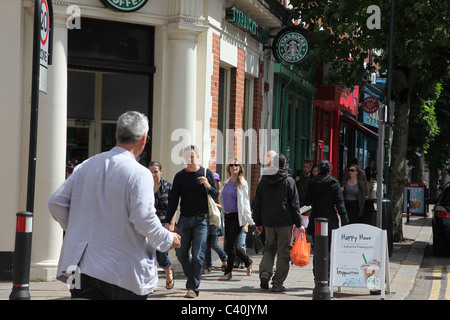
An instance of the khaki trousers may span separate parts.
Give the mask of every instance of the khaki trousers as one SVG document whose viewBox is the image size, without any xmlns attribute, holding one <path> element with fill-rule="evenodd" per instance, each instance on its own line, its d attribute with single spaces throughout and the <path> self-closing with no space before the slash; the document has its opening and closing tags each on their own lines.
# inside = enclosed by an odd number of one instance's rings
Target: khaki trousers
<svg viewBox="0 0 450 320">
<path fill-rule="evenodd" d="M 272 284 L 282 286 L 288 275 L 290 265 L 290 254 L 293 226 L 286 226 L 282 227 L 264 227 L 266 241 L 262 249 L 263 256 L 259 267 L 260 277 L 272 278 Z M 275 273 L 273 274 L 273 268 L 276 255 L 277 257 Z"/>
</svg>

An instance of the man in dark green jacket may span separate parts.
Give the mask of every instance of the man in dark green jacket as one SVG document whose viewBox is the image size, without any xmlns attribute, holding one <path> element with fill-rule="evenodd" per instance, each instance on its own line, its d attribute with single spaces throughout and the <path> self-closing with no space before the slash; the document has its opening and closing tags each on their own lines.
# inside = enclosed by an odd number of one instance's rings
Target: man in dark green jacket
<svg viewBox="0 0 450 320">
<path fill-rule="evenodd" d="M 259 267 L 260 285 L 262 289 L 268 289 L 268 284 L 271 278 L 272 278 L 272 291 L 278 292 L 286 290 L 283 284 L 289 272 L 290 253 L 293 225 L 299 228 L 299 232 L 305 232 L 305 228 L 301 224 L 299 196 L 294 180 L 288 173 L 286 169 L 286 159 L 284 155 L 280 154 L 276 156 L 274 163 L 279 163 L 279 170 L 274 174 L 264 175 L 258 185 L 253 203 L 253 217 L 258 232 L 262 232 L 263 226 L 265 233 L 265 243 L 262 250 L 263 256 Z M 272 273 L 275 257 L 277 255 L 276 270 L 272 277 Z"/>
</svg>

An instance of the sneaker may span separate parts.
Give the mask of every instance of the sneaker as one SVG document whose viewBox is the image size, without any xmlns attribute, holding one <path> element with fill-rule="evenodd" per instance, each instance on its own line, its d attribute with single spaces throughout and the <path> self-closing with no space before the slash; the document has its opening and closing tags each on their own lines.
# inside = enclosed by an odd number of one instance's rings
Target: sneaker
<svg viewBox="0 0 450 320">
<path fill-rule="evenodd" d="M 260 287 L 263 289 L 269 289 L 269 278 L 265 276 L 261 276 L 260 279 Z"/>
<path fill-rule="evenodd" d="M 185 298 L 196 298 L 197 296 L 194 290 L 190 289 L 188 289 L 188 291 L 185 296 Z"/>
<path fill-rule="evenodd" d="M 271 291 L 276 292 L 281 292 L 286 290 L 286 288 L 282 285 L 273 284 Z"/>
</svg>

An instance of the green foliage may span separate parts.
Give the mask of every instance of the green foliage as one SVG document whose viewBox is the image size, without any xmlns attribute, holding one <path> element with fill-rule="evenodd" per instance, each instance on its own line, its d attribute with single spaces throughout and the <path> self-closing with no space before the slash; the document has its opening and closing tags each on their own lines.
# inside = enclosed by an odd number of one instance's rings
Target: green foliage
<svg viewBox="0 0 450 320">
<path fill-rule="evenodd" d="M 334 62 L 333 79 L 327 80 L 339 81 L 350 86 L 360 84 L 361 78 L 364 74 L 364 62 L 370 49 L 383 49 L 385 54 L 376 58 L 374 62 L 378 63 L 382 71 L 387 69 L 387 53 L 389 37 L 391 2 L 378 0 L 371 1 L 361 0 L 343 0 L 339 1 L 325 0 L 291 0 L 294 11 L 307 29 L 311 32 L 311 42 L 312 51 L 307 59 L 300 64 L 306 71 L 312 67 L 320 67 L 326 62 Z M 450 1 L 424 0 L 396 0 L 395 21 L 395 33 L 394 64 L 413 70 L 420 89 L 421 83 L 439 80 L 445 75 L 449 60 L 450 38 L 448 27 L 449 23 L 448 18 Z M 377 5 L 380 9 L 381 29 L 369 29 L 367 25 L 367 19 L 372 15 L 366 11 L 369 5 Z M 341 64 L 342 60 L 347 62 L 351 54 L 351 64 Z"/>
<path fill-rule="evenodd" d="M 439 132 L 430 143 L 429 151 L 425 158 L 429 166 L 435 168 L 442 168 L 450 165 L 450 138 L 449 140 L 450 132 L 450 76 L 447 76 L 442 83 L 442 89 L 439 97 L 434 105 Z"/>
<path fill-rule="evenodd" d="M 412 100 L 411 104 L 411 112 L 414 116 L 410 118 L 409 125 L 408 148 L 407 159 L 412 159 L 417 156 L 420 157 L 422 153 L 427 154 L 431 143 L 440 131 L 437 120 L 435 109 L 435 104 L 441 93 L 442 86 L 439 82 L 435 87 L 430 88 L 429 92 L 430 96 L 426 101 L 423 95 L 416 94 Z"/>
</svg>

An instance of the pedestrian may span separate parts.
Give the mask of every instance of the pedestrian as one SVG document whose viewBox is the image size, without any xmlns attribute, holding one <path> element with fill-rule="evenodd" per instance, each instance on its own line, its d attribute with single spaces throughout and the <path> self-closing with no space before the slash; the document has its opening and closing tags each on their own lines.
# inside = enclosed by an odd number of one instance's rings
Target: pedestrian
<svg viewBox="0 0 450 320">
<path fill-rule="evenodd" d="M 349 221 L 349 223 L 361 223 L 363 218 L 363 214 L 365 203 L 367 196 L 367 191 L 366 186 L 363 180 L 356 178 L 360 170 L 357 165 L 350 165 L 347 171 L 347 175 L 341 183 L 341 188 L 343 195 L 345 206 Z"/>
<path fill-rule="evenodd" d="M 225 250 L 227 254 L 227 265 L 223 276 L 219 277 L 219 280 L 231 280 L 233 267 L 236 255 L 243 262 L 247 270 L 246 273 L 249 277 L 252 273 L 253 261 L 238 244 L 237 239 L 246 224 L 254 225 L 252 217 L 251 209 L 248 191 L 248 185 L 245 179 L 243 167 L 238 160 L 234 159 L 226 166 L 227 179 L 222 190 L 223 208 L 225 215 Z"/>
<path fill-rule="evenodd" d="M 311 171 L 312 177 L 317 176 L 319 172 L 318 165 L 316 164 L 315 163 L 312 167 Z"/>
<path fill-rule="evenodd" d="M 203 269 L 203 273 L 208 273 L 212 271 L 212 264 L 211 249 L 215 251 L 219 257 L 222 263 L 221 268 L 222 271 L 225 271 L 227 261 L 225 252 L 218 242 L 219 237 L 224 235 L 223 230 L 223 226 L 218 226 L 210 224 L 209 228 L 207 244 L 205 255 L 205 265 Z M 220 175 L 217 173 L 213 173 L 213 175 L 216 187 L 219 192 L 218 200 L 217 201 L 217 205 L 222 214 L 222 207 L 220 199 L 220 196 L 222 188 L 220 179 Z M 221 218 L 222 221 L 222 215 Z"/>
<path fill-rule="evenodd" d="M 365 169 L 365 171 L 366 179 L 369 181 L 376 181 L 377 177 L 377 167 L 374 166 L 374 161 L 372 160 L 370 160 L 368 165 Z"/>
<path fill-rule="evenodd" d="M 348 218 L 339 182 L 331 175 L 332 164 L 327 160 L 321 160 L 318 164 L 319 174 L 312 178 L 308 186 L 306 201 L 307 206 L 311 205 L 312 207 L 307 232 L 314 240 L 315 232 L 315 225 L 314 220 L 317 218 L 324 218 L 328 219 L 328 235 L 332 235 L 332 230 L 339 228 L 339 220 L 336 209 L 339 215 L 341 224 L 343 226 L 348 224 Z M 331 241 L 331 236 L 329 236 L 328 248 L 330 251 Z"/>
<path fill-rule="evenodd" d="M 299 176 L 296 177 L 296 185 L 299 195 L 300 205 L 303 206 L 305 201 L 308 185 L 309 180 L 312 176 L 311 167 L 312 169 L 312 161 L 306 158 L 303 162 L 303 169 Z"/>
<path fill-rule="evenodd" d="M 366 190 L 370 189 L 369 188 L 368 185 L 368 181 L 364 170 L 359 170 L 359 174 L 358 172 L 357 177 L 358 180 L 362 180 L 366 186 Z M 350 161 L 346 169 L 344 170 L 343 174 L 344 178 L 348 173 L 348 169 L 351 165 L 355 165 L 359 167 L 359 162 L 357 158 L 355 157 L 353 157 Z"/>
<path fill-rule="evenodd" d="M 186 164 L 185 168 L 176 173 L 173 181 L 172 190 L 169 196 L 169 200 L 168 209 L 166 217 L 166 224 L 169 224 L 180 203 L 180 215 L 177 226 L 177 232 L 181 237 L 181 247 L 176 249 L 176 256 L 182 267 L 184 273 L 187 278 L 186 286 L 187 292 L 185 298 L 194 298 L 198 296 L 207 241 L 209 225 L 208 201 L 207 194 L 211 195 L 213 199 L 217 199 L 219 193 L 215 185 L 212 172 L 198 164 L 199 158 L 199 152 L 196 146 L 190 145 L 183 149 L 183 159 Z"/>
<path fill-rule="evenodd" d="M 172 184 L 161 176 L 163 171 L 161 163 L 157 161 L 152 161 L 149 165 L 149 169 L 153 176 L 154 182 L 154 193 L 156 214 L 163 226 L 165 221 L 168 204 L 168 200 L 169 194 L 172 188 Z M 169 290 L 174 287 L 174 271 L 171 266 L 171 262 L 169 258 L 169 251 L 161 252 L 156 250 L 156 255 L 157 261 L 160 267 L 164 270 L 166 279 L 166 283 L 165 288 Z M 174 231 L 174 228 L 176 215 L 174 215 L 170 223 L 169 231 Z"/>
<path fill-rule="evenodd" d="M 278 163 L 279 166 L 276 174 L 268 175 L 263 176 L 257 187 L 255 198 L 253 204 L 253 215 L 256 227 L 258 232 L 265 231 L 265 242 L 262 250 L 263 254 L 259 267 L 260 287 L 264 289 L 268 289 L 270 279 L 272 279 L 272 291 L 278 292 L 285 291 L 284 282 L 288 275 L 289 269 L 291 243 L 294 224 L 303 234 L 305 230 L 301 224 L 300 207 L 298 193 L 294 179 L 286 172 L 286 159 L 284 155 L 280 154 L 274 157 L 274 163 Z M 275 273 L 273 273 L 273 267 L 275 260 L 275 256 L 277 257 Z"/>
<path fill-rule="evenodd" d="M 148 294 L 156 288 L 158 279 L 155 255 L 155 249 L 163 252 L 180 245 L 180 237 L 163 227 L 155 213 L 152 176 L 149 170 L 136 161 L 144 149 L 148 138 L 148 118 L 139 112 L 129 111 L 118 117 L 116 135 L 117 145 L 109 151 L 95 155 L 77 166 L 72 174 L 51 196 L 48 202 L 50 214 L 61 226 L 65 233 L 58 266 L 57 278 L 67 283 L 68 277 L 73 277 L 71 270 L 77 269 L 80 273 L 80 282 L 70 289 L 72 298 L 83 299 L 146 299 Z"/>
</svg>

